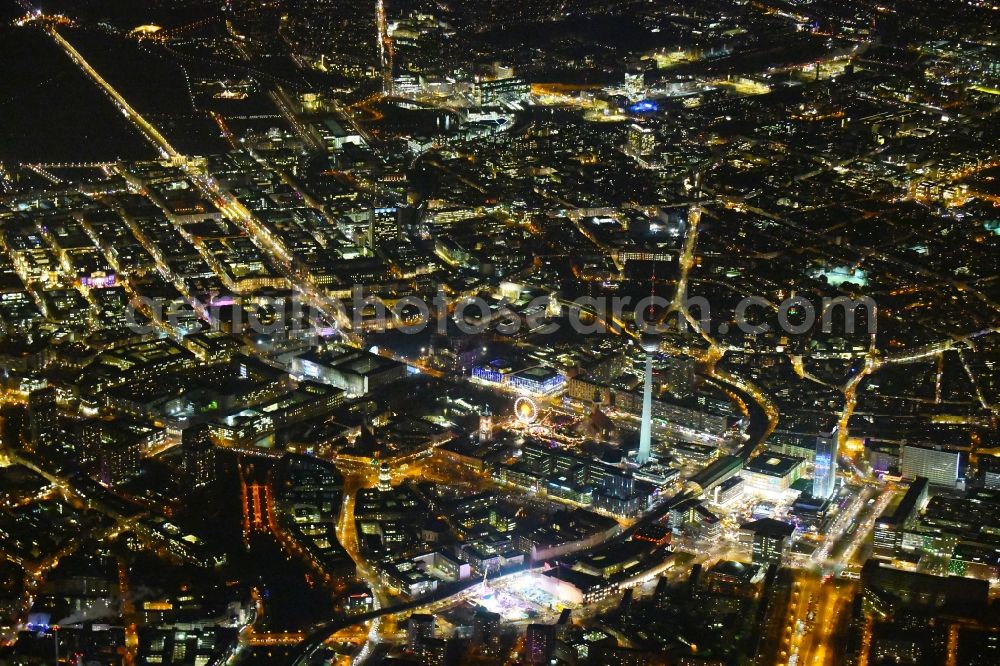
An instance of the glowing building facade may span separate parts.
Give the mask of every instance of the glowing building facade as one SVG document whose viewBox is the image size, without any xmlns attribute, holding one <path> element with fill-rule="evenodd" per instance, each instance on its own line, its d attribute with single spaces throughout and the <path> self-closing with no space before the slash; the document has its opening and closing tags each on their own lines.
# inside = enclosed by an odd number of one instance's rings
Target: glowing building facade
<svg viewBox="0 0 1000 666">
<path fill-rule="evenodd" d="M 836 478 L 839 432 L 835 429 L 832 433 L 820 435 L 817 439 L 815 462 L 812 490 L 812 495 L 817 498 L 828 499 L 832 497 L 836 489 Z"/>
<path fill-rule="evenodd" d="M 652 380 L 653 356 L 658 349 L 658 341 L 650 336 L 644 336 L 641 343 L 646 355 L 645 364 L 639 448 L 635 461 L 640 465 L 647 463 L 650 459 L 652 427 Z"/>
</svg>

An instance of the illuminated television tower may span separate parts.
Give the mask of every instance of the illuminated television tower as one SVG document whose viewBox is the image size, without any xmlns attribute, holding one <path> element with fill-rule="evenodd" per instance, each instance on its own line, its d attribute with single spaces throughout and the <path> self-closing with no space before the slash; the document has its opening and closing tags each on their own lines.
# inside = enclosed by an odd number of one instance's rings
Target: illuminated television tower
<svg viewBox="0 0 1000 666">
<path fill-rule="evenodd" d="M 639 448 L 634 462 L 641 466 L 649 462 L 651 454 L 652 424 L 652 378 L 653 358 L 659 347 L 659 337 L 653 332 L 655 328 L 654 322 L 651 328 L 641 332 L 640 345 L 646 355 L 645 362 L 642 411 L 641 418 Z M 650 286 L 651 300 L 649 311 L 651 321 L 655 322 L 655 306 L 656 265 L 654 260 Z"/>
<path fill-rule="evenodd" d="M 376 17 L 377 37 L 379 49 L 380 63 L 383 80 L 383 94 L 389 96 L 393 94 L 393 82 L 392 78 L 393 66 L 393 47 L 391 39 L 388 33 L 388 28 L 384 4 L 384 0 L 377 0 L 376 5 Z"/>
<path fill-rule="evenodd" d="M 647 333 L 642 336 L 640 344 L 646 355 L 643 390 L 643 397 L 640 432 L 639 447 L 636 459 L 636 464 L 643 465 L 650 460 L 652 428 L 652 380 L 653 358 L 659 347 L 659 340 L 655 335 Z"/>
</svg>

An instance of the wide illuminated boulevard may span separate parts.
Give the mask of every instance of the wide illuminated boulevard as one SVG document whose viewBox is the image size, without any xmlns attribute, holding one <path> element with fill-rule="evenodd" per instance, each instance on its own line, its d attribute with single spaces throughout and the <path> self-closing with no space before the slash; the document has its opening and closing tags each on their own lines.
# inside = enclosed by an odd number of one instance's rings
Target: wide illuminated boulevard
<svg viewBox="0 0 1000 666">
<path fill-rule="evenodd" d="M 997 666 L 1000 654 L 1000 7 L 974 0 L 656 0 L 158 0 L 0 0 L 0 407 L 0 663 L 21 666 L 298 666 L 379 664 L 517 666 Z"/>
</svg>

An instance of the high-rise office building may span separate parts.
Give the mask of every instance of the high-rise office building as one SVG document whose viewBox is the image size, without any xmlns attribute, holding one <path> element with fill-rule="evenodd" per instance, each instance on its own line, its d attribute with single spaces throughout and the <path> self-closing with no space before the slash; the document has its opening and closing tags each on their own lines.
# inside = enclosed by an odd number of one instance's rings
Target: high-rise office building
<svg viewBox="0 0 1000 666">
<path fill-rule="evenodd" d="M 688 396 L 692 395 L 695 382 L 695 363 L 693 359 L 688 357 L 677 357 L 664 355 L 656 360 L 656 372 L 671 393 L 680 396 Z"/>
<path fill-rule="evenodd" d="M 210 428 L 204 424 L 186 429 L 182 436 L 182 445 L 184 470 L 195 487 L 207 485 L 213 482 L 216 477 L 216 467 L 215 448 L 212 441 Z"/>
<path fill-rule="evenodd" d="M 656 149 L 657 142 L 655 133 L 650 129 L 641 126 L 637 124 L 629 126 L 626 149 L 631 155 L 640 156 L 651 155 Z"/>
<path fill-rule="evenodd" d="M 741 526 L 741 541 L 751 549 L 753 563 L 766 566 L 780 563 L 788 547 L 794 528 L 791 524 L 769 518 L 764 518 Z"/>
<path fill-rule="evenodd" d="M 420 652 L 421 663 L 425 666 L 459 666 L 461 659 L 460 650 L 456 646 L 456 641 L 432 637 L 427 639 Z"/>
<path fill-rule="evenodd" d="M 981 456 L 979 459 L 979 466 L 980 478 L 984 487 L 988 489 L 1000 489 L 1000 458 L 993 456 Z"/>
<path fill-rule="evenodd" d="M 407 649 L 415 653 L 420 653 L 426 645 L 428 640 L 434 637 L 436 626 L 436 619 L 433 615 L 427 614 L 413 614 L 408 618 L 406 630 L 407 644 Z"/>
<path fill-rule="evenodd" d="M 631 72 L 626 72 L 624 76 L 624 81 L 623 88 L 627 95 L 632 99 L 640 99 L 645 93 L 645 80 L 644 72 L 640 71 L 635 71 Z"/>
<path fill-rule="evenodd" d="M 100 467 L 99 476 L 99 481 L 107 486 L 113 486 L 123 483 L 139 473 L 140 465 L 140 459 L 139 446 L 134 442 L 113 440 L 103 442 L 99 456 Z"/>
<path fill-rule="evenodd" d="M 475 612 L 473 620 L 473 639 L 482 644 L 484 653 L 494 656 L 498 654 L 501 642 L 501 614 L 486 610 L 484 607 L 478 607 Z"/>
<path fill-rule="evenodd" d="M 472 94 L 478 106 L 489 106 L 504 102 L 518 102 L 527 98 L 531 92 L 530 83 L 518 77 L 510 77 L 512 78 L 482 80 L 476 81 L 472 88 Z"/>
<path fill-rule="evenodd" d="M 903 445 L 900 451 L 900 467 L 902 475 L 907 478 L 926 477 L 931 485 L 951 488 L 955 488 L 958 482 L 961 462 L 961 456 L 959 452 L 945 449 L 939 446 L 929 446 Z"/>
<path fill-rule="evenodd" d="M 552 662 L 556 639 L 556 625 L 536 624 L 530 624 L 527 628 L 525 641 L 524 662 L 528 666 L 547 666 Z"/>
<path fill-rule="evenodd" d="M 817 437 L 815 461 L 812 491 L 813 496 L 824 500 L 832 498 L 836 490 L 836 479 L 839 439 L 839 431 L 835 429 L 831 433 L 823 434 Z"/>
<path fill-rule="evenodd" d="M 898 503 L 892 504 L 879 516 L 874 525 L 872 536 L 874 556 L 891 558 L 897 555 L 902 545 L 903 533 L 907 525 L 917 514 L 927 501 L 928 491 L 928 479 L 921 477 L 917 477 L 911 482 L 910 486 Z"/>
<path fill-rule="evenodd" d="M 88 466 L 97 461 L 105 435 L 105 427 L 103 422 L 99 420 L 85 420 L 76 424 L 74 428 L 74 444 L 77 464 L 81 466 Z"/>
<path fill-rule="evenodd" d="M 60 415 L 57 403 L 57 397 L 56 388 L 47 387 L 31 392 L 28 398 L 28 411 L 29 443 L 31 451 L 36 453 L 45 452 L 51 452 L 58 444 L 61 433 L 60 424 Z"/>
</svg>

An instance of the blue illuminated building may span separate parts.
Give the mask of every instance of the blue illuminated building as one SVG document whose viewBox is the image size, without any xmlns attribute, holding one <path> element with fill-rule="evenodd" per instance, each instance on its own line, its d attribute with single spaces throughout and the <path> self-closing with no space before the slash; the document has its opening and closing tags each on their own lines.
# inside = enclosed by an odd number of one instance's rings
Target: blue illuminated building
<svg viewBox="0 0 1000 666">
<path fill-rule="evenodd" d="M 826 499 L 831 498 L 835 492 L 839 434 L 836 429 L 832 433 L 820 435 L 817 439 L 812 494 L 815 498 Z"/>
<path fill-rule="evenodd" d="M 530 367 L 516 372 L 503 372 L 497 368 L 497 362 L 485 365 L 477 366 L 472 369 L 472 377 L 490 383 L 500 385 L 519 392 L 545 395 L 553 393 L 562 388 L 565 382 L 565 377 L 560 373 L 550 368 L 539 366 Z"/>
<path fill-rule="evenodd" d="M 628 107 L 630 112 L 635 113 L 651 113 L 659 110 L 659 106 L 655 101 L 649 100 L 642 100 Z"/>
</svg>

